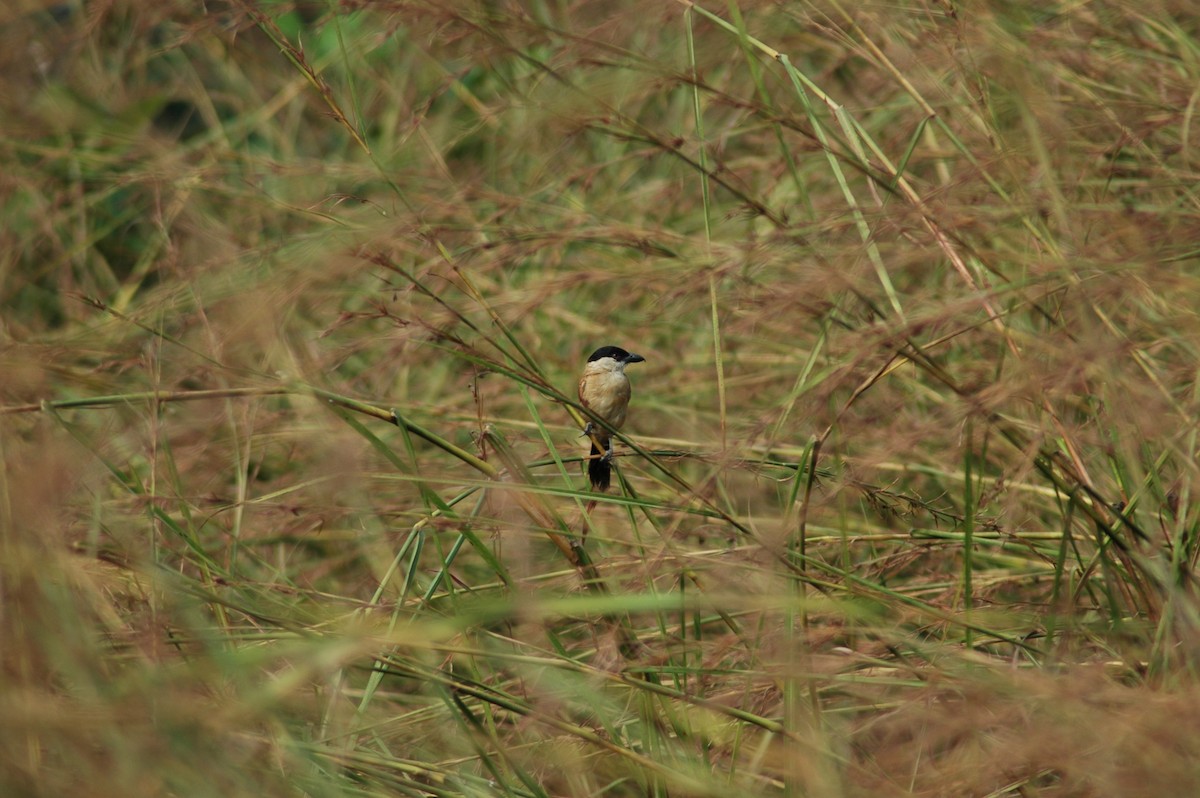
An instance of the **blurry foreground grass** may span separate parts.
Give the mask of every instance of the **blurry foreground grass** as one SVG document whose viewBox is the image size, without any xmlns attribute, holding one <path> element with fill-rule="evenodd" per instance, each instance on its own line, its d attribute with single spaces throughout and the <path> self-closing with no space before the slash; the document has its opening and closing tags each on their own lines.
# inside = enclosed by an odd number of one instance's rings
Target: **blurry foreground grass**
<svg viewBox="0 0 1200 798">
<path fill-rule="evenodd" d="M 5 795 L 870 796 L 1198 794 L 1200 622 L 1196 599 L 1200 200 L 1196 138 L 1200 27 L 1189 3 L 835 3 L 340 3 L 22 2 L 0 12 L 0 242 L 0 793 Z M 641 353 L 616 490 L 589 509 L 573 383 L 588 351 L 611 342 Z"/>
</svg>

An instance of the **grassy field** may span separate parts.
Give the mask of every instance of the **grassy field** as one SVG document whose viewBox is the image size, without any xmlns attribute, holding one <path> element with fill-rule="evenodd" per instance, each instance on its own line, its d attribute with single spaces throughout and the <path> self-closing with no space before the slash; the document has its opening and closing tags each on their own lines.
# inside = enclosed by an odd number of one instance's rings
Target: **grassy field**
<svg viewBox="0 0 1200 798">
<path fill-rule="evenodd" d="M 1200 25 L 1192 2 L 843 2 L 421 1 L 15 0 L 0 15 L 0 795 L 10 796 L 1192 796 L 1200 794 L 1200 611 L 1195 574 L 1200 526 Z M 612 491 L 598 498 L 586 486 L 575 384 L 587 354 L 609 343 L 640 353 Z"/>
</svg>

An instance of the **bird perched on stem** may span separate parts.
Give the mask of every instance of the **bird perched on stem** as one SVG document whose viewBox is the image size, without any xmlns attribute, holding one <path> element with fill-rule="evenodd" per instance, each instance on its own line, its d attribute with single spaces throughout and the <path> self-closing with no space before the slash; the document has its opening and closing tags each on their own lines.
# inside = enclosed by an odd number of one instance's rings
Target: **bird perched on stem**
<svg viewBox="0 0 1200 798">
<path fill-rule="evenodd" d="M 620 429 L 625 421 L 631 394 L 630 382 L 625 373 L 626 365 L 645 361 L 644 357 L 615 346 L 605 346 L 598 349 L 589 357 L 579 384 L 578 394 L 581 403 L 613 429 Z M 610 486 L 613 451 L 610 431 L 589 422 L 583 433 L 592 439 L 587 469 L 592 488 L 603 493 Z"/>
</svg>

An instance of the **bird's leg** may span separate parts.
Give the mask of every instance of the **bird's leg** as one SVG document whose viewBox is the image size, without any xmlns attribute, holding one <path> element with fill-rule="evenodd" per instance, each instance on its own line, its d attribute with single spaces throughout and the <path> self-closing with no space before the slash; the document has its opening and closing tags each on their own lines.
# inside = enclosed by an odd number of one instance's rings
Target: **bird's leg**
<svg viewBox="0 0 1200 798">
<path fill-rule="evenodd" d="M 580 437 L 584 437 L 591 436 L 595 431 L 595 427 L 592 421 L 588 421 Z"/>
<path fill-rule="evenodd" d="M 608 445 L 607 450 L 601 458 L 601 462 L 606 463 L 611 463 L 614 456 L 614 449 L 611 440 Z"/>
</svg>

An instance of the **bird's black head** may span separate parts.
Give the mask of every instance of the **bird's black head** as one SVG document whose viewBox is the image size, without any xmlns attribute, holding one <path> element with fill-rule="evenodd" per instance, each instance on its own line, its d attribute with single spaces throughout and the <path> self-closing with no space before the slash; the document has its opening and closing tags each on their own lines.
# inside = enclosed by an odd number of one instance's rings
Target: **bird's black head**
<svg viewBox="0 0 1200 798">
<path fill-rule="evenodd" d="M 598 349 L 588 358 L 588 362 L 596 361 L 608 357 L 623 363 L 629 363 L 644 362 L 645 358 L 639 355 L 630 353 L 622 348 L 614 346 L 605 346 Z"/>
</svg>

